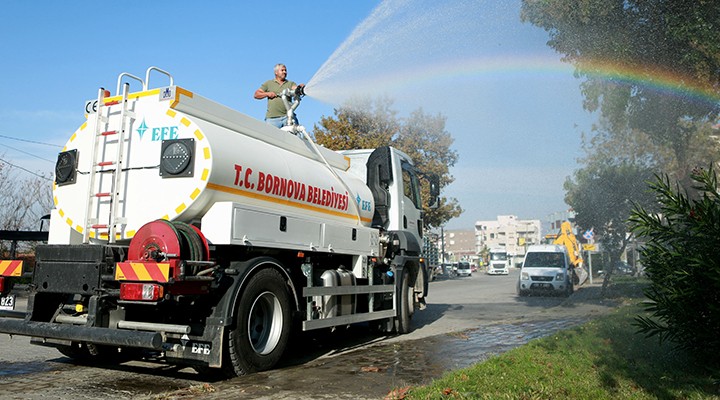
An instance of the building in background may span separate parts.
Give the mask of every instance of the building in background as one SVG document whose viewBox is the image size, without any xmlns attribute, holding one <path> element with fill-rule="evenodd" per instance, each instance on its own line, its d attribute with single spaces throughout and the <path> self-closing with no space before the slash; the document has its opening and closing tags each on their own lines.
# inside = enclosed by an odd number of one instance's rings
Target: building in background
<svg viewBox="0 0 720 400">
<path fill-rule="evenodd" d="M 515 266 L 522 262 L 528 246 L 541 243 L 542 233 L 541 224 L 540 220 L 522 220 L 513 215 L 497 216 L 497 220 L 491 221 L 476 221 L 474 234 L 477 254 L 484 253 L 486 249 L 504 247 L 512 261 L 510 265 Z"/>
<path fill-rule="evenodd" d="M 477 262 L 478 256 L 476 242 L 475 231 L 471 230 L 443 230 L 443 239 L 445 251 L 445 262 L 467 261 L 473 263 Z"/>
<path fill-rule="evenodd" d="M 545 237 L 545 242 L 550 243 L 558 236 L 562 222 L 567 221 L 574 221 L 575 216 L 575 212 L 571 210 L 560 212 L 556 212 L 548 216 L 546 226 L 544 226 L 546 234 Z M 573 232 L 578 236 L 578 232 Z M 575 229 L 575 226 L 573 222 L 573 228 Z"/>
</svg>

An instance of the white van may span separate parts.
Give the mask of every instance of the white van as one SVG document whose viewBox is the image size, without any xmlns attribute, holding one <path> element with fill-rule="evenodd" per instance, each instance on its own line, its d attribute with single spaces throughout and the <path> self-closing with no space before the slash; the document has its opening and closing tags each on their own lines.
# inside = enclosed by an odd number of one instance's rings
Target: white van
<svg viewBox="0 0 720 400">
<path fill-rule="evenodd" d="M 472 271 L 470 263 L 462 261 L 457 263 L 457 270 L 458 276 L 472 276 Z"/>
<path fill-rule="evenodd" d="M 558 245 L 533 245 L 529 246 L 522 265 L 517 286 L 517 292 L 519 296 L 526 296 L 531 293 L 542 293 L 561 294 L 568 298 L 574 291 L 573 280 L 573 274 L 565 247 Z"/>
</svg>

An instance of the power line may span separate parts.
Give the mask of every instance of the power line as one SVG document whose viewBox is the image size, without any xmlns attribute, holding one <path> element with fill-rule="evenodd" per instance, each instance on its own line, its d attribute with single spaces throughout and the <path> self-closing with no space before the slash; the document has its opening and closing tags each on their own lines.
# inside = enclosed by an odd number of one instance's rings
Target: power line
<svg viewBox="0 0 720 400">
<path fill-rule="evenodd" d="M 2 144 L 0 144 L 0 145 L 8 148 L 25 154 L 50 163 L 55 163 L 55 161 L 46 159 L 31 153 L 18 149 L 8 145 Z"/>
<path fill-rule="evenodd" d="M 0 157 L 0 162 L 2 162 L 12 167 L 17 168 L 21 170 L 31 174 L 37 177 L 48 181 L 52 181 L 52 179 L 36 173 L 31 171 L 27 169 L 13 164 L 1 158 Z"/>
<path fill-rule="evenodd" d="M 19 141 L 30 143 L 37 144 L 54 147 L 58 148 L 62 148 L 63 146 L 55 144 L 48 143 L 36 141 L 25 139 L 17 138 L 0 134 L 0 137 L 3 138 Z"/>
</svg>

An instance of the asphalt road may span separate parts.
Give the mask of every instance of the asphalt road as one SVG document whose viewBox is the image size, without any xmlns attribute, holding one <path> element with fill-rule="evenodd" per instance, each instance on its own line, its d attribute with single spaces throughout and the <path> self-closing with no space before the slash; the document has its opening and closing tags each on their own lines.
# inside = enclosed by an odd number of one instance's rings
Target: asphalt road
<svg viewBox="0 0 720 400">
<path fill-rule="evenodd" d="M 218 399 L 235 398 L 259 399 L 382 398 L 394 388 L 426 383 L 450 369 L 461 368 L 558 330 L 581 323 L 592 317 L 609 312 L 617 306 L 614 302 L 599 299 L 597 285 L 580 287 L 570 298 L 533 296 L 520 298 L 515 293 L 518 270 L 512 269 L 509 276 L 493 276 L 477 273 L 470 277 L 447 279 L 442 277 L 431 283 L 427 309 L 416 312 L 413 318 L 413 331 L 405 335 L 388 337 L 373 335 L 362 325 L 330 332 L 297 334 L 290 352 L 275 370 L 229 380 L 215 380 L 200 376 L 190 369 L 148 362 L 131 362 L 115 366 L 78 365 L 61 355 L 54 349 L 31 345 L 28 338 L 0 335 L 0 399 L 167 399 L 180 398 Z"/>
</svg>

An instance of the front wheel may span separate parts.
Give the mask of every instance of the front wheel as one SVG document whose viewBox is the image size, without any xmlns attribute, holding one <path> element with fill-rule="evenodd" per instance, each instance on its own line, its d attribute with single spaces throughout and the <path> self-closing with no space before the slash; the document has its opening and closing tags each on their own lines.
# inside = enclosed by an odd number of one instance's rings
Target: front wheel
<svg viewBox="0 0 720 400">
<path fill-rule="evenodd" d="M 563 292 L 564 297 L 569 297 L 573 294 L 574 290 L 574 286 L 572 280 L 573 279 L 568 279 L 566 283 L 566 289 L 564 293 Z"/>
<path fill-rule="evenodd" d="M 237 307 L 235 327 L 228 332 L 227 347 L 230 364 L 227 366 L 231 375 L 239 376 L 258 371 L 270 369 L 279 361 L 287 346 L 291 328 L 290 298 L 285 281 L 278 271 L 271 268 L 267 268 L 260 271 L 252 277 L 241 295 Z"/>
<path fill-rule="evenodd" d="M 410 321 L 414 312 L 414 287 L 410 285 L 410 272 L 407 268 L 403 268 L 403 272 L 399 283 L 400 287 L 398 291 L 398 314 L 395 318 L 395 331 L 399 334 L 410 333 Z"/>
</svg>

